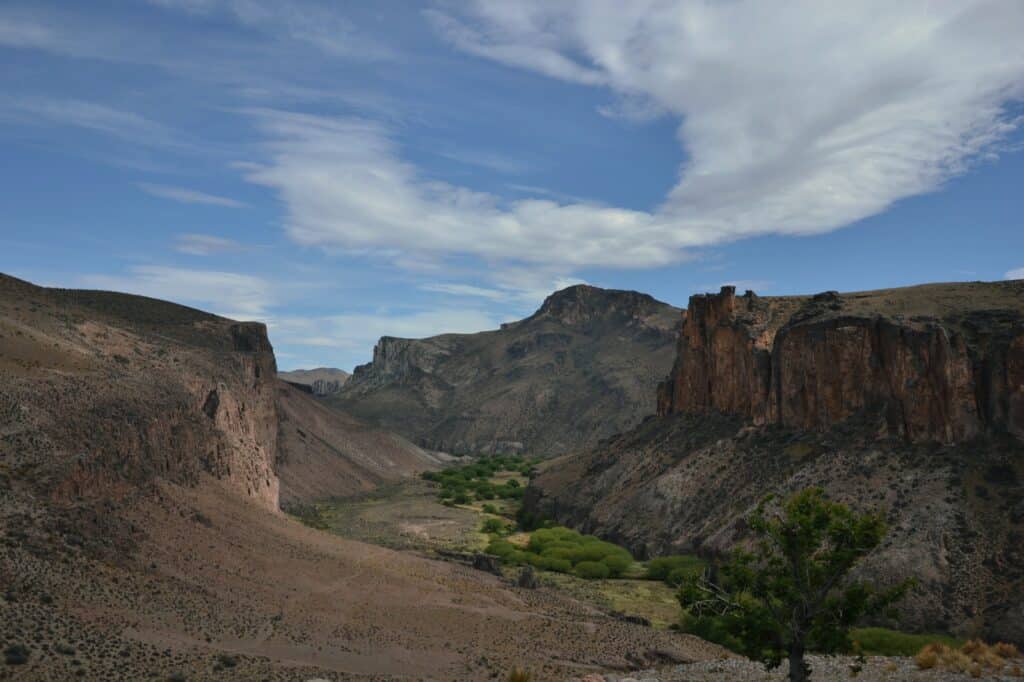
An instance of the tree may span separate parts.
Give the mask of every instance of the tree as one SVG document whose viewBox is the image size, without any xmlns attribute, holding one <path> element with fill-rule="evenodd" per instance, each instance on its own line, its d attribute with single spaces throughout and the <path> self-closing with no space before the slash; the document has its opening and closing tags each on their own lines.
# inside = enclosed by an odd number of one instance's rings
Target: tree
<svg viewBox="0 0 1024 682">
<path fill-rule="evenodd" d="M 683 608 L 683 627 L 693 633 L 722 644 L 775 668 L 788 656 L 790 682 L 807 681 L 810 671 L 804 659 L 806 650 L 835 653 L 853 650 L 848 630 L 864 617 L 887 612 L 911 585 L 910 580 L 883 591 L 868 583 L 847 578 L 852 568 L 881 542 L 888 528 L 879 514 L 858 514 L 842 504 L 827 500 L 821 489 L 811 488 L 798 493 L 779 505 L 773 496 L 763 500 L 748 521 L 757 538 L 753 551 L 737 550 L 730 560 L 717 568 L 685 580 L 677 596 Z"/>
</svg>

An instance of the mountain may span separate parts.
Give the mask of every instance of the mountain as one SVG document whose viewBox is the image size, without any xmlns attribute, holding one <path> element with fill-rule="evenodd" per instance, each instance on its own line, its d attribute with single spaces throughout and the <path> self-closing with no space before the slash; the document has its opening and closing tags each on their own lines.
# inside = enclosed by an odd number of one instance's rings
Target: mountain
<svg viewBox="0 0 1024 682">
<path fill-rule="evenodd" d="M 449 334 L 418 340 L 384 337 L 375 345 L 373 362 L 356 368 L 350 380 L 329 401 L 354 415 L 401 434 L 426 448 L 457 453 L 523 452 L 540 455 L 564 453 L 631 427 L 656 409 L 655 386 L 670 369 L 682 311 L 638 292 L 609 290 L 580 285 L 551 294 L 534 315 L 496 330 L 472 334 Z"/>
<path fill-rule="evenodd" d="M 550 589 L 518 590 L 493 575 L 464 566 L 350 541 L 303 526 L 280 511 L 278 503 L 299 504 L 409 475 L 438 462 L 433 455 L 334 409 L 276 377 L 274 354 L 262 324 L 238 322 L 163 301 L 118 293 L 41 288 L 0 274 L 0 643 L 7 659 L 0 677 L 37 680 L 242 679 L 246 680 L 379 679 L 477 680 L 503 676 L 514 666 L 527 666 L 546 679 L 566 679 L 582 670 L 634 668 L 649 660 L 710 660 L 723 654 L 713 645 L 619 620 Z"/>
<path fill-rule="evenodd" d="M 658 415 L 596 446 L 547 462 L 526 493 L 529 510 L 624 543 L 642 556 L 678 552 L 718 555 L 748 538 L 744 518 L 767 493 L 785 494 L 810 486 L 822 486 L 830 496 L 864 510 L 883 509 L 891 526 L 887 539 L 860 570 L 883 584 L 914 575 L 921 583 L 903 607 L 902 625 L 1024 642 L 1024 280 L 992 283 L 941 284 L 847 294 L 832 292 L 806 297 L 762 298 L 750 292 L 737 298 L 733 289 L 691 297 L 672 370 L 658 390 Z"/>
<path fill-rule="evenodd" d="M 348 372 L 334 368 L 317 368 L 313 369 L 301 369 L 283 372 L 278 372 L 278 377 L 283 380 L 296 385 L 309 387 L 310 391 L 315 395 L 320 396 L 330 395 L 339 392 L 350 376 Z"/>
</svg>

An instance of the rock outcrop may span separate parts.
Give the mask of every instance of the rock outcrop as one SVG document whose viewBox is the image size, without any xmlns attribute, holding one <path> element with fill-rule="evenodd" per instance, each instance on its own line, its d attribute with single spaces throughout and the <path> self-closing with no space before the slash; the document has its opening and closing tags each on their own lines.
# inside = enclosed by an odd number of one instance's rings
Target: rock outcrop
<svg viewBox="0 0 1024 682">
<path fill-rule="evenodd" d="M 930 289 L 903 296 L 902 312 L 889 316 L 883 306 L 873 311 L 869 299 L 893 294 L 857 294 L 849 306 L 846 298 L 832 291 L 809 298 L 762 299 L 749 291 L 738 299 L 730 286 L 717 293 L 691 297 L 672 374 L 659 388 L 658 414 L 716 411 L 740 415 L 756 424 L 773 423 L 795 428 L 824 429 L 867 410 L 884 415 L 887 430 L 910 441 L 962 442 L 982 433 L 1005 431 L 1024 437 L 1024 374 L 1024 314 L 1015 308 L 950 310 L 943 317 L 914 312 L 915 299 L 940 294 Z M 1020 284 L 1001 283 L 987 286 L 1006 289 L 1008 303 L 1020 305 Z"/>
<path fill-rule="evenodd" d="M 376 346 L 372 363 L 358 367 L 340 393 L 327 399 L 354 415 L 392 430 L 427 448 L 460 453 L 521 452 L 542 455 L 562 453 L 635 425 L 655 410 L 655 387 L 671 366 L 679 323 L 679 310 L 638 292 L 606 290 L 589 286 L 575 286 L 552 294 L 530 318 L 502 325 L 502 329 L 474 334 L 450 334 L 417 340 L 382 337 Z"/>
</svg>

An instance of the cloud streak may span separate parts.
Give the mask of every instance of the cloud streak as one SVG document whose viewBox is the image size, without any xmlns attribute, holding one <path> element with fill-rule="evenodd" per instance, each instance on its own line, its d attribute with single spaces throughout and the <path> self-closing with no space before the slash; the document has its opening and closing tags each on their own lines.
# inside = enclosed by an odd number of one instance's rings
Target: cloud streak
<svg viewBox="0 0 1024 682">
<path fill-rule="evenodd" d="M 180 203 L 209 205 L 234 208 L 246 207 L 244 203 L 230 198 L 214 195 L 195 190 L 180 187 L 149 183 L 137 183 L 137 187 L 144 192 L 156 197 L 176 201 Z"/>
<path fill-rule="evenodd" d="M 90 275 L 82 278 L 82 286 L 132 293 L 191 305 L 233 319 L 253 319 L 266 320 L 269 316 L 269 309 L 276 304 L 275 288 L 271 283 L 259 277 L 231 272 L 145 265 L 132 267 L 127 275 Z"/>
</svg>

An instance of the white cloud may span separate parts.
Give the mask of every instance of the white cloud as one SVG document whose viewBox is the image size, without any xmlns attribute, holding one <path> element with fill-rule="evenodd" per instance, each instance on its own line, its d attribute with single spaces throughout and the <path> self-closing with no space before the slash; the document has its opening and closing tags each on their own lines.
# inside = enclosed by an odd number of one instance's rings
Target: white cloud
<svg viewBox="0 0 1024 682">
<path fill-rule="evenodd" d="M 194 306 L 232 319 L 260 319 L 266 321 L 269 308 L 277 301 L 270 283 L 258 277 L 238 273 L 187 269 L 159 266 L 135 266 L 130 269 L 130 274 L 121 276 L 92 275 L 81 278 L 84 286 L 132 293 Z"/>
<path fill-rule="evenodd" d="M 1024 279 L 1024 267 L 1011 270 L 1005 273 L 1005 279 Z"/>
<path fill-rule="evenodd" d="M 247 172 L 248 180 L 277 189 L 287 206 L 286 230 L 298 243 L 351 249 L 444 254 L 470 254 L 496 260 L 516 260 L 537 264 L 575 267 L 588 265 L 639 266 L 670 263 L 677 256 L 658 239 L 649 238 L 656 232 L 664 236 L 665 229 L 652 214 L 585 203 L 563 205 L 547 199 L 524 199 L 505 205 L 498 196 L 424 178 L 416 167 L 402 160 L 386 128 L 373 122 L 355 119 L 335 119 L 295 113 L 263 110 L 252 113 L 269 138 L 270 164 Z"/>
<path fill-rule="evenodd" d="M 677 249 L 723 242 L 759 234 L 814 234 L 832 230 L 884 210 L 900 199 L 936 189 L 986 155 L 1019 124 L 1004 108 L 1024 90 L 1024 5 L 1016 0 L 990 0 L 937 4 L 929 0 L 857 2 L 823 8 L 812 0 L 785 3 L 677 1 L 623 3 L 612 0 L 569 2 L 478 0 L 459 17 L 432 11 L 428 15 L 444 38 L 468 53 L 572 82 L 609 87 L 617 104 L 602 108 L 603 113 L 643 118 L 666 111 L 680 118 L 679 139 L 689 157 L 672 192 L 654 214 L 630 214 L 618 227 L 647 248 L 640 260 L 636 248 L 626 250 L 615 265 L 659 264 Z M 588 214 L 598 233 L 606 216 Z"/>
<path fill-rule="evenodd" d="M 271 162 L 248 175 L 250 180 L 277 189 L 288 208 L 287 232 L 301 244 L 384 251 L 474 255 L 489 261 L 568 271 L 585 267 L 650 267 L 676 263 L 694 249 L 764 234 L 809 235 L 831 231 L 884 210 L 902 198 L 932 191 L 991 153 L 1019 123 L 1004 107 L 1024 94 L 1024 4 L 1014 0 L 936 4 L 930 1 L 849 3 L 824 10 L 811 0 L 769 6 L 758 2 L 568 2 L 480 0 L 459 18 L 428 10 L 428 17 L 449 41 L 469 53 L 572 82 L 609 88 L 616 104 L 604 113 L 642 117 L 667 112 L 681 120 L 677 135 L 688 156 L 677 183 L 660 206 L 646 212 L 543 196 L 513 201 L 432 179 L 406 160 L 389 130 L 376 123 L 263 110 L 255 116 L 270 141 Z"/>
<path fill-rule="evenodd" d="M 137 183 L 138 188 L 150 195 L 188 204 L 199 204 L 238 208 L 247 205 L 242 202 L 232 199 L 185 188 L 151 183 Z"/>
<path fill-rule="evenodd" d="M 246 248 L 234 240 L 203 234 L 187 233 L 178 236 L 175 250 L 189 255 L 208 256 L 220 253 L 241 251 Z"/>
<path fill-rule="evenodd" d="M 419 289 L 426 291 L 462 297 L 475 297 L 482 298 L 494 301 L 507 301 L 511 297 L 509 291 L 456 283 L 427 283 L 419 286 Z"/>
<path fill-rule="evenodd" d="M 501 322 L 485 310 L 441 308 L 403 313 L 354 314 L 318 317 L 285 317 L 272 319 L 268 325 L 272 342 L 292 346 L 307 346 L 363 352 L 374 345 L 381 336 L 393 336 L 403 338 L 420 338 L 449 333 L 472 333 L 497 328 Z"/>
</svg>

